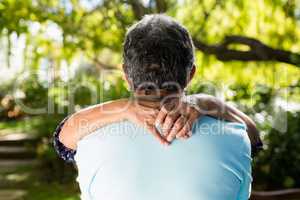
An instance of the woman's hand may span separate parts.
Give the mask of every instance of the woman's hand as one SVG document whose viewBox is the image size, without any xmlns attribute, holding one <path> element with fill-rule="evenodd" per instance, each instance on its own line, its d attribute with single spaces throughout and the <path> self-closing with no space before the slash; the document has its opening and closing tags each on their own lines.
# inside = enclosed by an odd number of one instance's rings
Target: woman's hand
<svg viewBox="0 0 300 200">
<path fill-rule="evenodd" d="M 127 119 L 139 125 L 147 128 L 153 135 L 153 136 L 157 138 L 161 144 L 165 145 L 169 145 L 169 143 L 160 133 L 157 129 L 155 125 L 155 121 L 159 111 L 158 109 L 144 106 L 140 104 L 135 101 L 129 101 L 130 105 L 129 104 L 128 110 L 126 110 L 127 115 Z"/>
<path fill-rule="evenodd" d="M 162 144 L 167 145 L 171 143 L 175 138 L 186 139 L 192 135 L 191 131 L 193 124 L 198 118 L 200 114 L 194 107 L 184 102 L 172 101 L 163 105 L 160 109 L 153 108 L 141 105 L 134 101 L 130 103 L 127 112 L 128 120 L 147 128 Z M 157 128 L 157 126 L 160 126 L 162 132 L 161 134 Z"/>
<path fill-rule="evenodd" d="M 162 106 L 156 118 L 156 120 L 155 124 L 159 125 L 162 128 L 164 137 L 166 138 L 168 142 L 172 142 L 175 138 L 184 139 L 186 139 L 192 136 L 192 127 L 195 121 L 199 118 L 200 114 L 200 112 L 191 105 L 185 102 L 179 101 L 173 101 L 169 103 Z"/>
</svg>

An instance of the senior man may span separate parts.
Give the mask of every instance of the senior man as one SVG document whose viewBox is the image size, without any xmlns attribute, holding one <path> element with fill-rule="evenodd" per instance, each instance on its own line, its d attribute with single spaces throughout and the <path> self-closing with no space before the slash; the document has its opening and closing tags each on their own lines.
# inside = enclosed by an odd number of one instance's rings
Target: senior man
<svg viewBox="0 0 300 200">
<path fill-rule="evenodd" d="M 191 96 L 196 100 L 193 107 L 180 103 L 190 99 L 182 92 L 192 78 L 195 72 L 193 44 L 188 31 L 181 25 L 170 17 L 159 14 L 146 16 L 130 28 L 126 36 L 124 46 L 124 61 L 123 68 L 128 82 L 134 95 L 134 102 L 138 105 L 132 106 L 128 100 L 121 100 L 87 109 L 64 121 L 56 132 L 55 147 L 66 160 L 74 157 L 78 170 L 78 181 L 80 186 L 82 199 L 87 200 L 154 200 L 170 199 L 175 200 L 246 200 L 250 197 L 251 183 L 251 145 L 247 132 L 251 131 L 251 123 L 247 117 L 233 108 L 224 107 L 241 118 L 241 122 L 231 122 L 230 117 L 220 114 L 219 119 L 203 114 L 196 106 L 201 104 L 201 97 Z M 98 123 L 99 126 L 90 130 L 80 129 L 80 118 L 83 118 L 92 125 Z M 184 114 L 177 110 L 188 110 Z M 146 126 L 140 126 L 144 121 Z M 261 145 L 260 139 L 256 145 Z M 137 107 L 144 109 L 137 111 Z M 173 140 L 182 138 L 187 140 Z M 166 110 L 166 105 L 170 105 Z"/>
</svg>

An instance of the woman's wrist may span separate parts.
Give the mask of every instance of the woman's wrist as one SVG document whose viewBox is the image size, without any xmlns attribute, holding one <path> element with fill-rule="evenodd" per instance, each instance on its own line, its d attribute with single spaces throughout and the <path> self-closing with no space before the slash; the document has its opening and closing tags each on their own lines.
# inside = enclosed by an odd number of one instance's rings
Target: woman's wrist
<svg viewBox="0 0 300 200">
<path fill-rule="evenodd" d="M 117 100 L 98 105 L 94 107 L 92 107 L 81 112 L 76 113 L 74 117 L 75 123 L 77 127 L 76 128 L 74 132 L 75 132 L 76 141 L 80 140 L 85 136 L 98 129 L 108 124 L 124 120 L 125 116 L 124 117 L 125 113 L 124 111 L 127 103 L 127 99 L 119 99 L 121 100 Z"/>
</svg>

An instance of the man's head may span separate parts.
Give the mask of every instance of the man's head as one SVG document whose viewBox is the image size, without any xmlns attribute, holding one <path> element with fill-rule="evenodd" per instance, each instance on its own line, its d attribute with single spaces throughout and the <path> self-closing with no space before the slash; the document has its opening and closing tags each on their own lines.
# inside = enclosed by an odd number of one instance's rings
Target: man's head
<svg viewBox="0 0 300 200">
<path fill-rule="evenodd" d="M 123 52 L 124 63 L 123 67 L 127 78 L 133 90 L 142 89 L 165 89 L 173 91 L 183 90 L 193 75 L 195 70 L 194 63 L 194 50 L 191 38 L 187 30 L 172 18 L 161 14 L 156 14 L 152 15 L 147 15 L 141 20 L 130 28 L 127 33 L 124 44 L 124 54 Z"/>
</svg>

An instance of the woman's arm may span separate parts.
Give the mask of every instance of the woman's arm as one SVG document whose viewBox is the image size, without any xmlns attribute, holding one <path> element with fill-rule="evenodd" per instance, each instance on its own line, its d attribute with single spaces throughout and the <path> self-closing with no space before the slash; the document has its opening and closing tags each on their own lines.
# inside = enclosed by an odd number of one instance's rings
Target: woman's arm
<svg viewBox="0 0 300 200">
<path fill-rule="evenodd" d="M 77 145 L 78 140 L 79 140 L 90 133 L 108 124 L 124 120 L 126 119 L 147 127 L 152 134 L 163 144 L 167 144 L 173 140 L 178 134 L 184 138 L 188 138 L 193 121 L 197 119 L 201 115 L 210 115 L 214 117 L 224 119 L 229 121 L 245 123 L 248 129 L 248 133 L 252 144 L 260 142 L 259 134 L 253 121 L 246 115 L 237 109 L 226 104 L 215 97 L 207 95 L 188 95 L 187 106 L 191 108 L 188 109 L 189 121 L 185 122 L 186 124 L 182 123 L 180 133 L 178 129 L 172 129 L 174 137 L 167 141 L 164 136 L 162 137 L 155 127 L 155 119 L 157 122 L 157 115 L 162 112 L 155 109 L 152 109 L 133 103 L 126 99 L 117 100 L 89 107 L 71 115 L 60 128 L 57 134 L 60 142 L 66 147 L 71 150 L 75 150 Z M 173 125 L 176 126 L 176 120 L 169 120 L 168 128 L 171 129 Z M 161 124 L 168 124 L 164 122 L 165 117 L 161 122 Z M 196 105 L 197 109 L 190 109 Z M 164 135 L 167 139 L 168 134 Z M 177 115 L 178 118 L 181 115 Z"/>
<path fill-rule="evenodd" d="M 232 122 L 237 122 L 245 124 L 247 128 L 247 132 L 252 146 L 253 153 L 262 148 L 262 142 L 260 138 L 259 133 L 253 120 L 245 114 L 239 110 L 229 105 L 224 102 L 213 96 L 208 95 L 204 94 L 196 94 L 194 95 L 184 96 L 181 101 L 172 101 L 162 107 L 157 117 L 156 122 L 158 124 L 162 127 L 163 134 L 170 143 L 176 138 L 180 138 L 185 139 L 191 135 L 191 131 L 193 123 L 202 115 L 207 115 Z"/>
<path fill-rule="evenodd" d="M 71 115 L 60 129 L 59 137 L 59 141 L 66 147 L 70 149 L 76 149 L 76 145 L 78 140 L 99 128 L 107 124 L 115 122 L 124 120 L 125 116 L 123 110 L 127 105 L 127 100 L 122 99 L 92 106 L 75 113 Z"/>
<path fill-rule="evenodd" d="M 202 114 L 210 115 L 211 116 L 216 118 L 220 118 L 231 122 L 237 122 L 244 123 L 247 127 L 247 132 L 251 142 L 252 146 L 258 148 L 262 148 L 262 142 L 257 128 L 256 125 L 252 119 L 241 111 L 234 107 L 228 104 L 213 96 L 208 95 L 204 94 L 194 94 L 196 95 L 192 95 L 188 96 L 188 102 L 197 106 L 198 111 Z"/>
<path fill-rule="evenodd" d="M 160 134 L 155 127 L 154 123 L 158 110 L 153 108 L 146 107 L 135 102 L 127 99 L 120 99 L 89 107 L 71 115 L 61 127 L 60 132 L 58 136 L 60 141 L 63 145 L 69 149 L 76 150 L 77 142 L 83 137 L 108 124 L 125 120 L 129 120 L 147 128 L 161 143 L 166 145 L 169 144 Z"/>
</svg>

